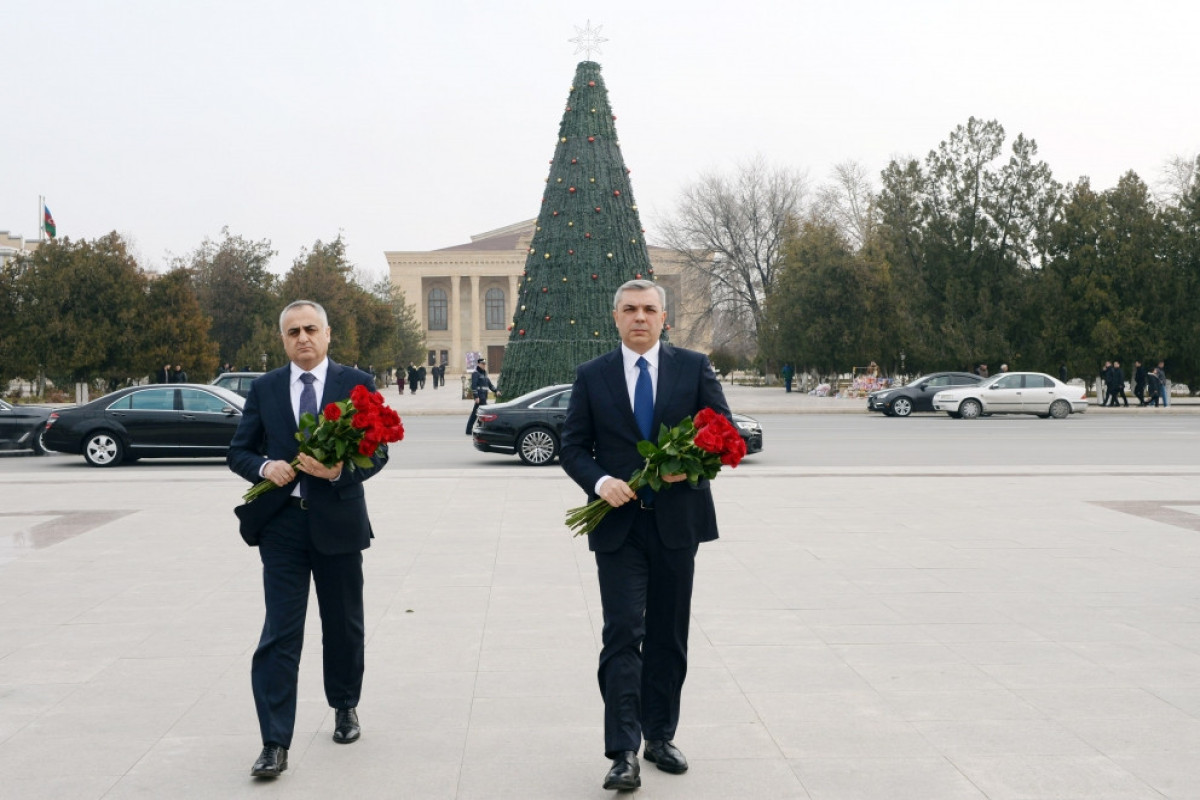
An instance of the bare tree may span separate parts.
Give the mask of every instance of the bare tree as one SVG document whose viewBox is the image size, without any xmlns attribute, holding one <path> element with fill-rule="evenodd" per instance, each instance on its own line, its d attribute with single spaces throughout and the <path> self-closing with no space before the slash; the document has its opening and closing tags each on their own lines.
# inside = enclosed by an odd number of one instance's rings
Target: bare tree
<svg viewBox="0 0 1200 800">
<path fill-rule="evenodd" d="M 709 173 L 686 189 L 673 217 L 662 226 L 665 245 L 678 255 L 685 271 L 699 278 L 706 307 L 688 310 L 712 328 L 715 345 L 733 344 L 727 340 L 735 333 L 750 338 L 749 346 L 757 342 L 763 318 L 764 302 L 773 289 L 780 264 L 780 249 L 789 229 L 797 223 L 803 212 L 807 193 L 806 176 L 790 169 L 768 166 L 761 157 L 740 166 L 733 175 Z"/>
<path fill-rule="evenodd" d="M 1200 180 L 1200 156 L 1175 156 L 1166 160 L 1161 170 L 1160 177 L 1155 186 L 1158 201 L 1171 205 L 1178 205 L 1189 195 Z"/>
<path fill-rule="evenodd" d="M 847 161 L 835 166 L 832 171 L 831 181 L 818 188 L 812 214 L 817 220 L 832 225 L 856 249 L 861 249 L 869 239 L 878 221 L 876 190 L 866 169 L 859 162 Z"/>
</svg>

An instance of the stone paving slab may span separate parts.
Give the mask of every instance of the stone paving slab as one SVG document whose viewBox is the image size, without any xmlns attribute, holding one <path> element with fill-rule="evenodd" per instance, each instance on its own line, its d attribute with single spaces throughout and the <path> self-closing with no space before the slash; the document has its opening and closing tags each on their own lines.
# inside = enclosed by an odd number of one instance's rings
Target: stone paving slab
<svg viewBox="0 0 1200 800">
<path fill-rule="evenodd" d="M 646 769 L 639 798 L 971 799 L 1200 798 L 1200 467 L 930 468 L 906 477 L 883 468 L 766 468 L 749 464 L 714 484 L 723 538 L 700 549 L 682 725 L 676 740 L 693 764 L 683 777 Z M 368 645 L 360 743 L 336 746 L 320 683 L 320 636 L 314 600 L 302 663 L 297 733 L 287 774 L 271 784 L 247 777 L 258 747 L 248 665 L 262 619 L 258 556 L 236 537 L 230 506 L 244 486 L 221 466 L 196 464 L 163 470 L 61 470 L 35 480 L 0 472 L 0 534 L 12 549 L 0 569 L 0 798 L 329 798 L 603 798 L 602 704 L 594 681 L 601 623 L 593 559 L 561 524 L 564 509 L 583 499 L 559 470 L 472 471 L 389 468 L 367 484 L 378 539 L 366 555 Z M 54 541 L 38 547 L 34 527 Z"/>
</svg>

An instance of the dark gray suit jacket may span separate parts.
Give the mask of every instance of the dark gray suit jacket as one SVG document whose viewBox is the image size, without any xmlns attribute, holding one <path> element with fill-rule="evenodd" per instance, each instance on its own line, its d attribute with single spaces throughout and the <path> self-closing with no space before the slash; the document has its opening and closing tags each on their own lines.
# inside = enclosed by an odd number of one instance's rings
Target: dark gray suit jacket
<svg viewBox="0 0 1200 800">
<path fill-rule="evenodd" d="M 233 471 L 253 483 L 260 482 L 259 471 L 265 460 L 293 460 L 298 453 L 297 428 L 290 395 L 290 369 L 290 365 L 269 372 L 253 382 L 243 410 L 243 416 L 228 451 L 227 463 Z M 381 445 L 372 459 L 374 465 L 368 469 L 344 467 L 341 475 L 335 482 L 310 478 L 308 482 L 309 532 L 317 552 L 339 554 L 360 551 L 368 547 L 373 534 L 367 511 L 362 483 L 382 468 L 388 458 L 386 445 Z M 236 508 L 241 534 L 248 544 L 255 545 L 261 529 L 287 505 L 294 484 L 272 490 L 252 502 Z M 343 366 L 330 360 L 319 407 L 348 398 L 352 389 L 361 384 L 375 391 L 372 376 L 359 370 Z"/>
<path fill-rule="evenodd" d="M 620 347 L 578 367 L 562 435 L 560 461 L 565 471 L 587 494 L 589 502 L 598 498 L 593 491 L 598 480 L 606 474 L 626 481 L 645 461 L 636 449 L 641 437 L 632 411 Z M 730 411 L 709 360 L 703 354 L 661 344 L 653 426 L 655 441 L 661 423 L 670 427 L 706 407 L 729 417 Z M 665 546 L 672 549 L 687 547 L 718 538 L 715 510 L 708 481 L 703 479 L 694 487 L 687 482 L 675 483 L 657 494 L 654 504 L 658 532 Z M 592 551 L 611 552 L 620 548 L 633 523 L 639 502 L 635 501 L 612 510 L 589 537 L 589 546 Z"/>
</svg>

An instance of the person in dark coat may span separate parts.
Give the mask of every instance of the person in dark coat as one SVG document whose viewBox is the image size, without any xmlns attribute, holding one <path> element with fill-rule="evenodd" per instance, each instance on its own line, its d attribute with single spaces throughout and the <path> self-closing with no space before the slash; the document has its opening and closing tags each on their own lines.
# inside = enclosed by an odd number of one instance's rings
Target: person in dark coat
<svg viewBox="0 0 1200 800">
<path fill-rule="evenodd" d="M 417 379 L 419 388 L 424 389 L 427 375 L 426 367 L 423 365 L 417 368 Z"/>
<path fill-rule="evenodd" d="M 1129 406 L 1125 390 L 1125 381 L 1124 374 L 1119 361 L 1114 361 L 1109 372 L 1109 405 L 1117 407 L 1121 406 L 1117 399 L 1123 400 L 1125 408 Z"/>
<path fill-rule="evenodd" d="M 370 374 L 337 364 L 326 356 L 331 334 L 325 310 L 315 302 L 300 300 L 287 305 L 280 318 L 281 335 L 290 363 L 253 381 L 226 459 L 231 470 L 253 484 L 266 478 L 279 487 L 236 509 L 245 541 L 258 547 L 261 560 L 266 614 L 260 640 L 251 662 L 252 686 L 264 749 L 250 772 L 256 778 L 278 778 L 287 768 L 287 755 L 293 736 L 298 696 L 298 676 L 311 581 L 315 587 L 321 619 L 325 698 L 335 712 L 333 740 L 344 745 L 358 740 L 361 730 L 356 710 L 363 682 L 365 643 L 362 555 L 373 537 L 362 484 L 387 462 L 386 444 L 373 453 L 370 467 L 347 468 L 340 462 L 330 467 L 305 454 L 298 454 L 298 419 L 304 412 L 316 414 L 329 403 L 346 399 L 357 386 L 376 390 Z"/>
<path fill-rule="evenodd" d="M 411 363 L 407 369 L 407 377 L 410 393 L 414 395 L 417 390 L 418 386 L 418 374 L 415 365 Z"/>
<path fill-rule="evenodd" d="M 183 369 L 181 365 L 177 364 L 175 367 L 171 377 L 171 383 L 188 383 L 188 375 Z"/>
<path fill-rule="evenodd" d="M 489 390 L 493 392 L 497 391 L 497 387 L 491 381 L 487 373 L 486 360 L 481 358 L 477 362 L 477 366 L 471 377 L 471 391 L 474 398 L 474 404 L 466 425 L 466 435 L 472 435 L 479 407 L 487 404 Z"/>
<path fill-rule="evenodd" d="M 653 281 L 637 280 L 622 284 L 614 299 L 614 318 L 622 343 L 618 348 L 578 367 L 562 431 L 560 465 L 592 501 L 602 497 L 613 509 L 587 537 L 596 562 L 604 620 L 598 678 L 604 705 L 604 755 L 613 761 L 602 786 L 624 792 L 641 786 L 638 750 L 645 741 L 644 758 L 668 773 L 683 773 L 689 764 L 673 742 L 679 719 L 681 692 L 687 670 L 687 643 L 695 559 L 700 543 L 718 538 L 715 508 L 708 480 L 691 485 L 684 475 L 663 476 L 672 486 L 657 493 L 634 492 L 627 483 L 632 473 L 645 463 L 637 445 L 664 425 L 672 426 L 706 408 L 731 417 L 722 389 L 707 356 L 660 341 L 666 318 L 665 291 Z"/>
<path fill-rule="evenodd" d="M 1147 377 L 1147 369 L 1140 360 L 1135 360 L 1134 385 L 1134 393 L 1138 400 L 1140 406 L 1148 405 L 1145 396 Z"/>
</svg>

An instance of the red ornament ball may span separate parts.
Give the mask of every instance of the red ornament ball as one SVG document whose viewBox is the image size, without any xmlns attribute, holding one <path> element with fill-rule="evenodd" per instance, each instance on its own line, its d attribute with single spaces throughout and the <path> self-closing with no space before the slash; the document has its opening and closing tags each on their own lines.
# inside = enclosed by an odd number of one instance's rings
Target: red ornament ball
<svg viewBox="0 0 1200 800">
<path fill-rule="evenodd" d="M 575 251 L 573 249 L 569 249 L 568 251 L 569 255 L 574 255 Z"/>
<path fill-rule="evenodd" d="M 614 190 L 613 194 L 615 197 L 619 197 L 620 195 L 620 191 L 618 190 Z"/>
<path fill-rule="evenodd" d="M 552 216 L 556 217 L 560 214 L 559 213 L 557 210 L 552 212 Z"/>
<path fill-rule="evenodd" d="M 585 238 L 590 239 L 592 238 L 592 234 L 589 232 L 590 233 L 585 233 Z"/>
<path fill-rule="evenodd" d="M 594 273 L 590 277 L 594 280 L 598 279 L 598 274 Z"/>
<path fill-rule="evenodd" d="M 595 85 L 596 85 L 594 81 L 589 81 L 588 84 L 589 87 L 595 87 Z"/>
<path fill-rule="evenodd" d="M 542 287 L 542 291 L 543 293 L 547 293 L 548 291 L 548 287 Z"/>
<path fill-rule="evenodd" d="M 602 209 L 601 207 L 595 207 L 595 212 L 597 213 L 601 213 Z"/>
<path fill-rule="evenodd" d="M 577 158 L 573 158 L 570 163 L 573 165 L 577 164 L 578 163 Z"/>
<path fill-rule="evenodd" d="M 518 331 L 519 335 L 524 336 L 525 334 L 525 330 L 523 329 L 521 329 Z"/>
<path fill-rule="evenodd" d="M 576 191 L 576 187 L 572 186 L 570 187 L 569 188 L 569 193 L 575 193 Z"/>
<path fill-rule="evenodd" d="M 593 136 L 589 136 L 588 138 L 588 142 L 591 143 L 592 143 L 595 141 L 595 137 Z"/>
<path fill-rule="evenodd" d="M 642 274 L 638 273 L 639 274 L 635 274 L 635 279 L 642 279 Z"/>
<path fill-rule="evenodd" d="M 544 318 L 545 321 L 550 321 L 551 318 L 550 315 L 546 315 Z"/>
</svg>

